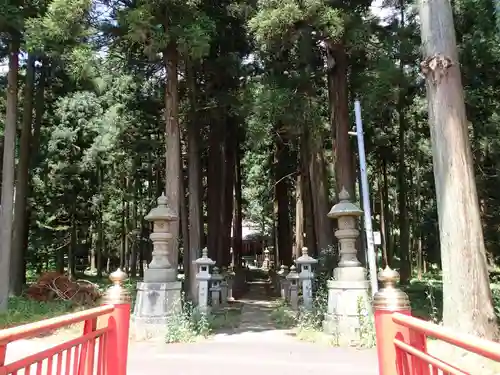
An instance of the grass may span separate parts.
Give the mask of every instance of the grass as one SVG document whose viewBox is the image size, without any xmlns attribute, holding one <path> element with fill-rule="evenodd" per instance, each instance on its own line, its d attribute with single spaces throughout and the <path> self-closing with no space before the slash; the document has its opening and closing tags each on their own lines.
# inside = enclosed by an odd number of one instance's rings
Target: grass
<svg viewBox="0 0 500 375">
<path fill-rule="evenodd" d="M 0 313 L 0 329 L 8 328 L 41 320 L 58 316 L 69 313 L 75 310 L 76 307 L 70 302 L 66 301 L 61 301 L 41 302 L 29 299 L 21 296 L 22 297 L 10 297 L 9 300 L 8 311 Z"/>
</svg>

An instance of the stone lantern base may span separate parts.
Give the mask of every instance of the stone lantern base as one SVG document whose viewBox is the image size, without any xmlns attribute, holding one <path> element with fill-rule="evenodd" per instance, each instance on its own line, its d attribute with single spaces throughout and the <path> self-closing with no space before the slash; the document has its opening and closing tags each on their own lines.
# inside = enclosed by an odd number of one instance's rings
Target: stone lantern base
<svg viewBox="0 0 500 375">
<path fill-rule="evenodd" d="M 360 333 L 363 329 L 362 325 L 368 321 L 368 317 L 363 315 L 370 314 L 371 308 L 369 296 L 369 281 L 366 280 L 366 270 L 362 267 L 339 267 L 334 270 L 334 280 L 327 281 L 328 293 L 328 309 L 323 324 L 323 328 L 326 333 L 333 335 L 338 338 L 339 345 L 350 345 L 359 343 L 361 338 Z"/>
<path fill-rule="evenodd" d="M 170 315 L 180 313 L 182 309 L 181 293 L 182 283 L 179 281 L 171 281 L 169 282 L 138 282 L 136 299 L 134 309 L 133 320 L 136 336 L 142 339 L 160 337 L 164 338 L 166 330 L 166 324 Z"/>
</svg>

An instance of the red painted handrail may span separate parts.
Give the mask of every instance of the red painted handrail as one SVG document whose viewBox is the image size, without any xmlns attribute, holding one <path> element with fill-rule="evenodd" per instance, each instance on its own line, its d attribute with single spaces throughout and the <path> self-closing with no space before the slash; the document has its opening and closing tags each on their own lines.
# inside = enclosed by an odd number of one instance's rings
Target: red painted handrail
<svg viewBox="0 0 500 375">
<path fill-rule="evenodd" d="M 476 336 L 454 332 L 447 328 L 410 316 L 395 312 L 392 316 L 392 320 L 398 325 L 409 328 L 411 331 L 420 333 L 426 335 L 424 336 L 435 338 L 484 357 L 500 362 L 500 344 L 476 337 Z"/>
<path fill-rule="evenodd" d="M 126 369 L 130 312 L 130 303 L 124 303 L 115 305 L 106 305 L 79 312 L 7 329 L 0 330 L 0 375 L 17 375 L 21 370 L 26 375 L 32 374 L 43 375 L 126 375 Z M 84 322 L 83 332 L 81 336 L 69 340 L 57 345 L 9 363 L 5 364 L 6 354 L 9 343 L 30 338 L 81 322 Z M 97 321 L 99 317 L 105 318 L 105 327 L 97 329 Z"/>
<path fill-rule="evenodd" d="M 35 337 L 41 334 L 74 324 L 83 322 L 87 320 L 96 318 L 113 312 L 114 307 L 110 305 L 106 305 L 79 312 L 69 314 L 32 323 L 6 329 L 0 330 L 0 346 L 10 342 L 23 339 Z"/>
</svg>

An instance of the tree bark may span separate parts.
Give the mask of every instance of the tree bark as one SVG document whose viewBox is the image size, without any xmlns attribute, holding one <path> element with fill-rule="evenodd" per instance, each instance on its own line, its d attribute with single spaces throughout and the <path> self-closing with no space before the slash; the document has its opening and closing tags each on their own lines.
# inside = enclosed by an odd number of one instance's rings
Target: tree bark
<svg viewBox="0 0 500 375">
<path fill-rule="evenodd" d="M 234 194 L 234 203 L 233 226 L 233 265 L 238 269 L 241 265 L 241 259 L 243 250 L 242 227 L 243 214 L 242 203 L 242 183 L 241 150 L 240 151 L 241 135 L 242 130 L 241 127 L 238 131 L 235 159 L 235 171 Z"/>
<path fill-rule="evenodd" d="M 16 139 L 18 94 L 18 84 L 19 54 L 20 42 L 17 35 L 13 35 L 9 45 L 9 70 L 7 78 L 7 92 L 6 115 L 4 134 L 4 147 L 2 167 L 2 182 L 1 197 L 0 220 L 1 224 L 0 229 L 0 242 L 1 246 L 0 257 L 0 311 L 6 311 L 8 307 L 8 299 L 10 278 L 11 274 L 10 269 L 11 246 L 12 242 L 13 210 L 14 184 L 14 166 Z"/>
<path fill-rule="evenodd" d="M 494 340 L 499 336 L 489 283 L 483 235 L 480 216 L 467 123 L 451 5 L 447 0 L 422 0 L 420 4 L 421 34 L 423 46 L 423 59 L 422 68 L 426 78 L 434 173 L 439 221 L 444 301 L 443 306 L 443 321 L 445 325 L 459 331 Z"/>
<path fill-rule="evenodd" d="M 333 147 L 335 154 L 335 175 L 337 194 L 341 191 L 344 186 L 352 199 L 355 199 L 355 175 L 353 163 L 353 158 L 349 136 L 350 124 L 348 110 L 348 93 L 347 74 L 348 64 L 346 52 L 344 44 L 330 44 L 328 50 L 328 72 L 329 94 L 331 117 L 330 121 L 333 140 Z"/>
<path fill-rule="evenodd" d="M 310 148 L 309 171 L 310 180 L 312 195 L 313 216 L 316 238 L 318 252 L 326 249 L 332 242 L 333 229 L 331 225 L 331 221 L 327 216 L 329 209 L 328 197 L 326 179 L 326 173 L 323 152 L 320 146 L 321 142 L 310 137 Z M 311 251 L 310 255 L 319 255 Z"/>
<path fill-rule="evenodd" d="M 33 96 L 35 84 L 35 69 L 34 65 L 36 60 L 34 54 L 29 54 L 27 62 L 26 73 L 26 78 L 24 92 L 24 102 L 19 157 L 19 161 L 17 169 L 16 197 L 15 202 L 13 241 L 12 245 L 11 264 L 12 275 L 10 281 L 10 293 L 14 295 L 21 295 L 25 271 L 23 259 L 25 253 L 24 244 L 25 232 L 26 228 L 28 185 L 31 149 L 31 142 L 33 115 Z"/>
<path fill-rule="evenodd" d="M 277 220 L 276 231 L 276 244 L 277 246 L 275 254 L 275 261 L 279 259 L 282 264 L 291 264 L 292 260 L 292 237 L 290 215 L 290 192 L 288 180 L 289 178 L 290 147 L 286 139 L 283 139 L 283 135 L 279 135 L 279 126 L 277 132 L 278 134 L 275 138 L 275 196 Z"/>
<path fill-rule="evenodd" d="M 165 134 L 166 154 L 166 171 L 165 192 L 168 204 L 171 210 L 179 217 L 179 210 L 180 172 L 180 153 L 179 146 L 180 132 L 178 120 L 178 54 L 176 44 L 171 42 L 164 51 L 163 56 L 167 79 L 165 87 L 165 112 L 166 130 Z M 178 247 L 179 225 L 179 218 L 171 223 L 171 227 L 170 231 L 173 235 L 173 239 L 170 242 L 169 261 L 173 269 L 177 269 L 178 261 Z"/>
<path fill-rule="evenodd" d="M 187 82 L 189 86 L 191 118 L 188 124 L 187 133 L 188 157 L 188 180 L 189 202 L 189 257 L 191 260 L 189 278 L 189 291 L 191 300 L 197 301 L 198 293 L 196 277 L 197 266 L 191 262 L 197 259 L 201 254 L 203 225 L 202 212 L 202 188 L 200 150 L 200 130 L 197 118 L 197 101 L 196 82 L 195 71 L 190 65 L 186 75 Z"/>
<path fill-rule="evenodd" d="M 295 240 L 294 257 L 296 258 L 301 256 L 301 250 L 304 245 L 304 210 L 303 193 L 302 172 L 300 168 L 297 173 L 296 184 L 296 190 L 295 197 L 296 201 L 295 218 Z"/>
</svg>

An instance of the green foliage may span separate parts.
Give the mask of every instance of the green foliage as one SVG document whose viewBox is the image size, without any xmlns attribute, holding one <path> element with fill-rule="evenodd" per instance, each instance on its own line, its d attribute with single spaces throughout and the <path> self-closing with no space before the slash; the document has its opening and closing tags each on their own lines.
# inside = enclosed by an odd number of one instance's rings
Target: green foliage
<svg viewBox="0 0 500 375">
<path fill-rule="evenodd" d="M 239 324 L 241 310 L 231 310 L 218 312 L 214 315 L 202 312 L 189 301 L 183 299 L 182 307 L 175 313 L 168 316 L 166 324 L 166 335 L 165 339 L 167 343 L 192 342 L 208 337 L 211 334 L 223 329 L 235 329 Z"/>
</svg>

